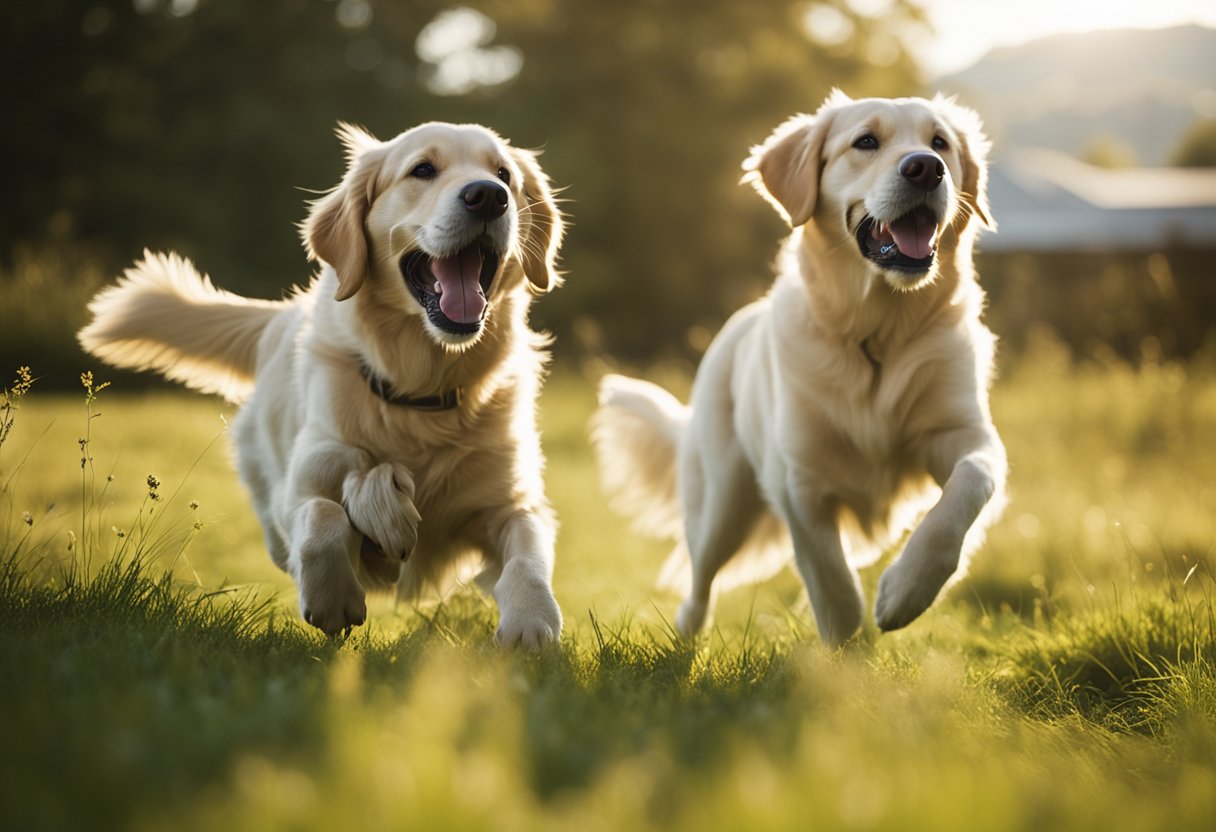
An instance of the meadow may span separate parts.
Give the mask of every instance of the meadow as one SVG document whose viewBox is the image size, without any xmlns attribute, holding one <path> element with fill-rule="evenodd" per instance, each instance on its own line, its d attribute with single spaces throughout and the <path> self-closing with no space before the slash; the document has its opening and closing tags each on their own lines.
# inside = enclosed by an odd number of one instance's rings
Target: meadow
<svg viewBox="0 0 1216 832">
<path fill-rule="evenodd" d="M 597 368 L 556 370 L 541 401 L 549 493 L 562 520 L 555 588 L 567 620 L 561 646 L 534 655 L 504 652 L 493 646 L 494 605 L 468 587 L 414 607 L 376 599 L 368 623 L 344 640 L 326 640 L 299 621 L 291 582 L 273 567 L 228 458 L 224 427 L 234 410 L 216 398 L 104 388 L 94 398 L 29 390 L 18 402 L 0 457 L 0 827 L 8 829 L 714 829 L 1150 829 L 1207 827 L 1216 813 L 1216 441 L 1216 361 L 1078 364 L 1051 337 L 1039 336 L 1003 372 L 992 405 L 1012 462 L 1011 504 L 964 580 L 907 630 L 880 636 L 872 626 L 840 652 L 819 645 L 803 591 L 793 574 L 722 596 L 713 630 L 692 644 L 675 636 L 670 622 L 678 599 L 653 587 L 668 544 L 635 537 L 601 497 L 587 441 Z M 688 379 L 671 369 L 654 373 L 680 388 Z"/>
</svg>

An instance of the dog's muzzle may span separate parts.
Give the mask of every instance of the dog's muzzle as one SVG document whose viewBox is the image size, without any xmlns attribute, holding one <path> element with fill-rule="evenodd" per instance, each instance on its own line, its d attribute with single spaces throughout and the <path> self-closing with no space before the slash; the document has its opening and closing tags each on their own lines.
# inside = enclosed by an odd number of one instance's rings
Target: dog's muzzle
<svg viewBox="0 0 1216 832">
<path fill-rule="evenodd" d="M 419 250 L 410 251 L 401 258 L 400 267 L 407 285 L 425 311 L 431 323 L 444 332 L 454 335 L 472 335 L 480 332 L 489 308 L 488 295 L 502 258 L 487 238 L 481 238 L 448 255 L 436 257 Z"/>
<path fill-rule="evenodd" d="M 935 259 L 939 230 L 939 220 L 933 210 L 922 205 L 889 222 L 881 222 L 867 214 L 858 226 L 856 237 L 859 248 L 864 257 L 882 268 L 911 273 L 925 273 L 932 267 Z"/>
</svg>

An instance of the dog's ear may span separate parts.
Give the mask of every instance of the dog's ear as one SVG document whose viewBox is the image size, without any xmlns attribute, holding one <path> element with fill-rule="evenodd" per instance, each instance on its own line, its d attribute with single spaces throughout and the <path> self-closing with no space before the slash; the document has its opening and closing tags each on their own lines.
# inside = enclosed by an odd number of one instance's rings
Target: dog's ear
<svg viewBox="0 0 1216 832">
<path fill-rule="evenodd" d="M 314 203 L 301 229 L 309 256 L 313 259 L 323 261 L 334 268 L 339 284 L 334 298 L 340 302 L 353 296 L 364 283 L 368 266 L 368 247 L 364 223 L 375 193 L 377 178 L 383 158 L 380 142 L 367 132 L 348 124 L 340 124 L 337 133 L 345 148 L 348 168 L 342 182 L 327 195 Z"/>
<path fill-rule="evenodd" d="M 555 201 L 549 179 L 537 163 L 538 152 L 510 147 L 510 153 L 523 174 L 522 192 L 522 207 L 520 213 L 521 235 L 521 259 L 524 272 L 533 289 L 538 292 L 546 292 L 560 284 L 561 278 L 556 269 L 556 259 L 564 231 L 563 219 Z"/>
<path fill-rule="evenodd" d="M 996 225 L 992 218 L 987 196 L 987 184 L 988 178 L 987 155 L 992 145 L 984 133 L 981 119 L 975 111 L 960 105 L 952 98 L 948 98 L 938 94 L 933 102 L 954 130 L 963 167 L 963 175 L 959 190 L 959 196 L 984 227 L 995 230 Z"/>
<path fill-rule="evenodd" d="M 823 146 L 833 114 L 824 107 L 815 116 L 801 115 L 793 117 L 777 128 L 764 143 L 753 148 L 750 156 L 743 164 L 745 173 L 741 181 L 751 183 L 795 228 L 804 224 L 813 216 L 817 200 Z"/>
</svg>

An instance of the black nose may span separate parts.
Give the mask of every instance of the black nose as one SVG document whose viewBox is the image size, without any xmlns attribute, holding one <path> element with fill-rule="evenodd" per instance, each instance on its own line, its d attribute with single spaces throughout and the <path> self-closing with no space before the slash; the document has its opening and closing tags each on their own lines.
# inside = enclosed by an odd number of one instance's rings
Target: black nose
<svg viewBox="0 0 1216 832">
<path fill-rule="evenodd" d="M 484 221 L 488 221 L 498 218 L 505 213 L 508 203 L 508 191 L 501 185 L 487 179 L 470 183 L 461 190 L 459 195 L 461 200 L 470 213 Z"/>
<path fill-rule="evenodd" d="M 918 188 L 927 192 L 933 191 L 941 182 L 945 173 L 945 166 L 943 161 L 935 154 L 924 152 L 918 152 L 907 155 L 901 160 L 899 168 L 901 175 Z"/>
</svg>

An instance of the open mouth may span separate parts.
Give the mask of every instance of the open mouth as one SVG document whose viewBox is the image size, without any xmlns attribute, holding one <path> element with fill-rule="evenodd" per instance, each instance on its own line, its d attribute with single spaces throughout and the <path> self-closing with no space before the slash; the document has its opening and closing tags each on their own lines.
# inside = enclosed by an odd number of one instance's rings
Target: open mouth
<svg viewBox="0 0 1216 832">
<path fill-rule="evenodd" d="M 890 222 L 880 222 L 868 214 L 861 222 L 856 233 L 858 244 L 862 254 L 868 259 L 883 268 L 912 273 L 922 273 L 928 271 L 934 263 L 939 228 L 937 216 L 927 206 L 920 206 Z"/>
<path fill-rule="evenodd" d="M 480 332 L 488 309 L 487 296 L 498 269 L 500 256 L 485 239 L 479 239 L 459 250 L 442 257 L 434 257 L 418 249 L 405 253 L 400 262 L 400 268 L 407 284 L 433 324 L 442 331 L 455 335 L 471 335 Z"/>
</svg>

